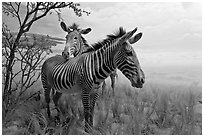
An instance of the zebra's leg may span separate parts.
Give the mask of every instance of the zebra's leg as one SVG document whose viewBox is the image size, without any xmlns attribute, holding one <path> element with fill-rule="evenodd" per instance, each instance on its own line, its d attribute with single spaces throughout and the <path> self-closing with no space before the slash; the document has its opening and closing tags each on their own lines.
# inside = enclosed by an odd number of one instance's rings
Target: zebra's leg
<svg viewBox="0 0 204 137">
<path fill-rule="evenodd" d="M 50 118 L 51 114 L 49 105 L 50 101 L 50 95 L 51 87 L 47 87 L 46 89 L 45 87 L 44 96 L 45 94 L 45 99 L 46 103 L 47 111 L 48 118 Z"/>
<path fill-rule="evenodd" d="M 106 86 L 105 79 L 102 86 L 102 96 L 103 96 L 105 89 Z"/>
<path fill-rule="evenodd" d="M 89 119 L 90 117 L 90 108 L 89 101 L 90 103 L 89 99 L 90 101 L 89 93 L 88 92 L 84 92 L 83 90 L 82 97 L 82 101 L 84 109 L 85 124 L 85 132 L 89 133 L 88 132 L 88 131 L 90 123 Z"/>
<path fill-rule="evenodd" d="M 90 126 L 93 127 L 93 121 L 94 111 L 95 103 L 98 97 L 98 93 L 96 92 L 95 92 L 91 94 L 90 97 Z M 94 89 L 97 90 L 99 89 Z"/>
<path fill-rule="evenodd" d="M 113 96 L 115 96 L 115 91 L 114 93 L 115 85 L 115 75 L 114 74 L 112 75 L 113 74 L 110 75 L 111 81 L 111 85 L 113 93 Z"/>
<path fill-rule="evenodd" d="M 56 92 L 53 97 L 53 101 L 55 105 L 55 107 L 58 113 L 58 117 L 60 113 L 60 111 L 58 106 L 58 102 L 60 98 L 62 95 L 62 93 L 58 92 Z"/>
<path fill-rule="evenodd" d="M 58 102 L 60 97 L 61 97 L 62 93 L 56 92 L 55 93 L 53 96 L 53 101 L 55 105 L 55 109 L 57 110 L 57 116 L 55 116 L 55 124 L 58 125 L 60 124 L 60 110 L 58 106 Z M 53 90 L 54 90 L 54 89 L 53 88 Z"/>
</svg>

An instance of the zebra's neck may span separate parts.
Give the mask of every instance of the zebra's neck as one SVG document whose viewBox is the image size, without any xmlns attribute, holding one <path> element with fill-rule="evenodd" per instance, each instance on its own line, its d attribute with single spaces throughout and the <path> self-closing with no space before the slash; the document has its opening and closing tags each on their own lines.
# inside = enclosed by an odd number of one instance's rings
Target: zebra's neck
<svg viewBox="0 0 204 137">
<path fill-rule="evenodd" d="M 92 58 L 94 65 L 92 66 L 95 66 L 94 72 L 92 73 L 94 81 L 100 80 L 98 81 L 106 79 L 111 73 L 113 71 L 117 68 L 116 67 L 114 64 L 114 58 L 117 52 L 116 44 L 115 44 L 111 46 L 106 46 L 105 48 L 105 46 L 102 48 L 98 50 L 92 54 Z"/>
<path fill-rule="evenodd" d="M 80 48 L 79 50 L 78 48 L 74 54 L 74 57 L 78 56 L 84 53 L 86 53 L 87 49 L 91 47 L 91 46 L 86 43 L 81 43 Z M 94 50 L 94 49 L 93 48 L 93 50 Z"/>
</svg>

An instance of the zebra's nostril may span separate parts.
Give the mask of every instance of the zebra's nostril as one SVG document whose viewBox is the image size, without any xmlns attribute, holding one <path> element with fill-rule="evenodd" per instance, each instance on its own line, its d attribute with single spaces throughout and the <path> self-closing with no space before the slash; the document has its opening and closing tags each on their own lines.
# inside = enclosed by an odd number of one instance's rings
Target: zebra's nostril
<svg viewBox="0 0 204 137">
<path fill-rule="evenodd" d="M 64 50 L 62 53 L 62 56 L 64 56 L 65 52 L 64 54 Z"/>
<path fill-rule="evenodd" d="M 141 78 L 141 83 L 145 83 L 145 82 L 144 78 Z"/>
<path fill-rule="evenodd" d="M 64 59 L 68 59 L 69 57 L 69 52 L 64 52 L 63 50 L 62 55 L 64 58 Z"/>
</svg>

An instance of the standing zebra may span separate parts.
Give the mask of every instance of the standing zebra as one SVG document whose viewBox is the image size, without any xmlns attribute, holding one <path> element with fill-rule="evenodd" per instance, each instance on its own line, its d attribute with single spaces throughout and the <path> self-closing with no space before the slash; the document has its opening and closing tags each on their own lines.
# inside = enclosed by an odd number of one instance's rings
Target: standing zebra
<svg viewBox="0 0 204 137">
<path fill-rule="evenodd" d="M 135 52 L 133 48 L 129 43 L 133 43 L 141 38 L 142 32 L 131 38 L 137 29 L 129 32 L 122 36 L 120 35 L 122 30 L 124 33 L 124 31 L 121 27 L 118 34 L 114 35 L 109 35 L 108 38 L 96 44 L 96 45 L 100 47 L 99 49 L 93 52 L 88 52 L 74 58 L 72 58 L 65 62 L 61 62 L 55 61 L 52 57 L 48 59 L 43 63 L 41 76 L 42 80 L 43 87 L 45 91 L 45 98 L 47 105 L 47 112 L 50 117 L 49 101 L 50 103 L 50 96 L 49 96 L 51 88 L 55 89 L 57 92 L 70 94 L 75 93 L 81 94 L 84 109 L 85 121 L 85 131 L 88 132 L 88 126 L 93 126 L 93 115 L 95 102 L 98 96 L 97 90 L 95 90 L 110 74 L 113 71 L 117 68 L 129 79 L 133 87 L 139 88 L 143 87 L 145 77 L 138 60 Z"/>
<path fill-rule="evenodd" d="M 87 44 L 87 41 L 83 38 L 82 34 L 84 35 L 89 33 L 91 30 L 91 28 L 82 29 L 75 23 L 68 27 L 67 26 L 64 22 L 61 22 L 60 25 L 63 30 L 68 33 L 66 36 L 66 44 L 64 49 L 62 53 L 62 56 L 58 55 L 55 56 L 50 58 L 51 59 L 47 60 L 47 64 L 54 65 L 53 62 L 56 63 L 62 63 L 66 62 L 69 58 L 74 56 L 75 57 L 82 54 L 82 53 L 88 49 L 90 50 L 94 48 L 92 46 Z M 57 110 L 59 116 L 60 111 L 58 107 L 58 101 L 59 99 L 62 95 L 62 93 L 53 91 L 53 101 L 55 105 L 55 109 Z M 50 96 L 50 93 L 46 91 L 45 96 Z M 45 98 L 47 99 L 46 102 L 50 102 L 50 97 Z M 50 116 L 50 112 L 48 109 L 48 116 Z M 52 90 L 54 90 L 53 87 Z M 50 90 L 52 89 L 47 89 Z"/>
</svg>

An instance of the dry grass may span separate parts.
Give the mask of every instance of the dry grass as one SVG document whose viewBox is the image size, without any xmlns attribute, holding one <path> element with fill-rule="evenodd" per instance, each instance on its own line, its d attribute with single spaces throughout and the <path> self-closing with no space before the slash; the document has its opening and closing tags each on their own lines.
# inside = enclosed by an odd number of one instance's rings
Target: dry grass
<svg viewBox="0 0 204 137">
<path fill-rule="evenodd" d="M 181 135 L 190 134 L 202 134 L 202 105 L 197 101 L 201 100 L 201 90 L 196 87 L 191 87 L 187 89 L 177 88 L 164 88 L 146 84 L 144 88 L 140 90 L 131 88 L 120 84 L 121 86 L 116 88 L 116 95 L 113 97 L 110 89 L 107 88 L 105 94 L 101 95 L 97 101 L 95 108 L 94 119 L 94 127 L 90 129 L 90 134 L 105 135 L 132 135 L 141 134 L 145 135 L 171 134 Z M 32 100 L 29 101 L 17 108 L 14 112 L 9 115 L 10 119 L 6 121 L 3 120 L 2 126 L 3 128 L 3 134 L 38 134 L 42 135 L 49 134 L 55 135 L 74 134 L 87 134 L 84 130 L 83 110 L 81 102 L 79 98 L 75 98 L 64 95 L 60 100 L 60 109 L 61 111 L 60 120 L 55 117 L 57 114 L 52 102 L 51 104 L 52 118 L 50 121 L 47 117 L 45 109 L 43 94 L 40 101 Z"/>
</svg>

